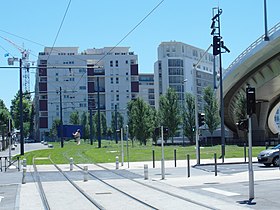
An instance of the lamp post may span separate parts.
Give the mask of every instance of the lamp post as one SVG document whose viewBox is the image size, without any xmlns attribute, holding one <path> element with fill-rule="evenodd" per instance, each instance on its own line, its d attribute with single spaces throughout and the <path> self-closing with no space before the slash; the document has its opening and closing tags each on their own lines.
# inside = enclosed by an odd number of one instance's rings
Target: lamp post
<svg viewBox="0 0 280 210">
<path fill-rule="evenodd" d="M 61 148 L 65 147 L 64 146 L 63 137 L 63 123 L 62 108 L 63 110 L 62 105 L 62 89 L 60 86 L 60 130 L 61 144 Z"/>
</svg>

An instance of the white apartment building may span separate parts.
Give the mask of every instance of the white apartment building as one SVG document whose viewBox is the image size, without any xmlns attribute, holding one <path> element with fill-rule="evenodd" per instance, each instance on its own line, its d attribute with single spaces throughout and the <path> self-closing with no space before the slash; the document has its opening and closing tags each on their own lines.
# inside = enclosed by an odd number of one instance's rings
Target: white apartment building
<svg viewBox="0 0 280 210">
<path fill-rule="evenodd" d="M 214 87 L 213 64 L 214 57 L 211 53 L 205 52 L 205 50 L 180 42 L 172 41 L 168 42 L 163 42 L 159 45 L 158 50 L 158 59 L 154 65 L 155 93 L 155 103 L 157 109 L 159 106 L 159 98 L 161 95 L 166 93 L 169 87 L 173 88 L 179 95 L 180 104 L 182 104 L 184 98 L 184 94 L 187 92 L 194 94 L 197 94 L 198 102 L 198 110 L 201 111 L 203 110 L 203 88 L 209 86 Z M 194 65 L 198 66 L 194 71 Z M 218 66 L 215 67 L 218 69 Z"/>
<path fill-rule="evenodd" d="M 63 125 L 69 124 L 69 119 L 72 112 L 77 110 L 81 113 L 90 109 L 97 110 L 98 94 L 99 98 L 100 110 L 106 114 L 107 123 L 110 127 L 111 119 L 111 115 L 116 106 L 118 112 L 126 114 L 127 102 L 139 96 L 138 56 L 133 52 L 129 51 L 129 47 L 106 47 L 99 49 L 89 49 L 79 53 L 77 47 L 53 47 L 55 48 L 46 47 L 43 52 L 39 53 L 38 66 L 36 74 L 35 97 L 35 108 L 36 112 L 35 125 L 37 133 L 35 138 L 41 140 L 45 133 L 50 131 L 54 120 L 60 119 L 60 111 L 62 110 Z"/>
<path fill-rule="evenodd" d="M 150 73 L 140 73 L 139 76 L 139 97 L 140 97 L 148 104 L 152 107 L 155 107 L 155 101 L 154 84 L 154 74 Z"/>
</svg>

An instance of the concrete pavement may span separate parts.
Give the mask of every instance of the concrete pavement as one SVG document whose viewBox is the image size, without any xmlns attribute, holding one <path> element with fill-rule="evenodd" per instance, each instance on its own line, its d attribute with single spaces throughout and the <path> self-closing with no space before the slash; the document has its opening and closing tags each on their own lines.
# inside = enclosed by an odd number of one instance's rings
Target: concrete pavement
<svg viewBox="0 0 280 210">
<path fill-rule="evenodd" d="M 165 179 L 162 179 L 161 161 L 155 162 L 155 169 L 152 162 L 131 162 L 128 169 L 128 163 L 120 164 L 118 170 L 116 170 L 116 163 L 108 163 L 101 165 L 122 174 L 127 174 L 136 180 L 173 194 L 179 195 L 188 198 L 190 201 L 203 203 L 208 205 L 212 208 L 219 209 L 279 209 L 280 201 L 277 197 L 278 188 L 277 188 L 280 178 L 280 172 L 278 168 L 269 167 L 269 170 L 254 171 L 255 187 L 255 198 L 252 203 L 248 203 L 248 172 L 244 171 L 236 173 L 223 173 L 221 170 L 216 177 L 213 171 L 201 170 L 201 168 L 195 167 L 190 168 L 191 177 L 187 177 L 186 160 L 177 161 L 176 168 L 174 166 L 174 161 L 165 161 Z M 18 171 L 12 167 L 5 172 L 0 172 L 0 209 L 43 209 L 40 196 L 31 175 L 32 167 L 28 166 L 28 175 L 26 184 L 22 184 L 22 171 Z M 41 170 L 45 171 L 48 181 L 49 188 L 55 188 L 59 185 L 63 192 L 63 188 L 62 181 L 55 176 L 49 166 L 41 166 Z M 25 145 L 26 151 L 37 149 L 47 149 L 47 146 L 39 143 Z M 169 203 L 169 208 L 164 209 L 185 209 L 184 205 L 178 207 L 179 203 Z M 93 187 L 93 190 L 99 190 L 98 185 L 90 179 L 86 187 Z M 225 163 L 230 163 L 237 162 L 241 163 L 245 160 L 237 158 L 235 159 L 225 159 Z M 118 179 L 118 185 L 124 187 L 129 188 L 125 179 Z M 148 180 L 144 180 L 144 165 L 148 164 Z M 201 160 L 201 164 L 209 164 L 214 162 L 211 158 L 207 160 Z M 88 165 L 89 171 L 97 171 L 94 165 Z M 65 170 L 69 170 L 69 165 L 61 165 Z M 0 151 L 0 156 L 8 155 L 6 150 L 5 153 Z M 155 196 L 153 200 L 158 203 L 156 194 L 150 196 Z M 190 161 L 192 166 L 196 164 L 195 160 Z M 16 150 L 12 154 L 18 154 L 18 146 Z M 116 182 L 116 178 L 111 180 L 107 177 L 108 180 Z M 127 205 L 126 208 L 117 208 L 120 209 L 129 209 Z M 82 177 L 76 177 L 77 181 Z M 147 191 L 140 193 L 143 194 L 147 193 Z M 58 198 L 57 202 L 62 202 Z M 56 202 L 56 196 L 53 202 Z M 30 199 L 32 196 L 32 203 Z M 171 208 L 172 204 L 174 208 Z"/>
</svg>

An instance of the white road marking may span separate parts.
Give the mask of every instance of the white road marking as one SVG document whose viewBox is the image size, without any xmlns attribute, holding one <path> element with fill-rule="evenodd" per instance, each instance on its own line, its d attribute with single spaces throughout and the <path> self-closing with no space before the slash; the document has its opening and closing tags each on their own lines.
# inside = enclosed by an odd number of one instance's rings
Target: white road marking
<svg viewBox="0 0 280 210">
<path fill-rule="evenodd" d="M 203 190 L 215 193 L 220 194 L 227 196 L 234 196 L 239 195 L 241 194 L 231 192 L 218 189 L 214 188 L 202 188 Z"/>
<path fill-rule="evenodd" d="M 1 201 L 4 197 L 2 196 L 0 196 L 0 203 Z"/>
</svg>

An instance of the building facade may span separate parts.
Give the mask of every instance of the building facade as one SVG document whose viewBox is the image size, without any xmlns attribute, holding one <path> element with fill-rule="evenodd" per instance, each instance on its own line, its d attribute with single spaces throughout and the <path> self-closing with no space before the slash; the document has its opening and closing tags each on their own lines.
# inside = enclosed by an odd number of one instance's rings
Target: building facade
<svg viewBox="0 0 280 210">
<path fill-rule="evenodd" d="M 107 47 L 99 49 L 89 49 L 82 52 L 78 52 L 78 47 L 53 47 L 55 48 L 46 47 L 43 52 L 39 53 L 36 76 L 35 93 L 35 106 L 36 114 L 35 121 L 36 139 L 42 140 L 46 134 L 52 128 L 53 122 L 61 117 L 64 125 L 69 124 L 70 115 L 74 111 L 83 112 L 87 112 L 91 109 L 96 112 L 99 103 L 100 111 L 106 114 L 107 125 L 110 126 L 112 113 L 116 108 L 121 114 L 126 112 L 126 108 L 127 104 L 130 100 L 138 97 L 139 93 L 138 56 L 133 52 L 129 51 L 129 47 Z"/>
<path fill-rule="evenodd" d="M 184 96 L 186 92 L 188 92 L 194 95 L 197 94 L 198 106 L 198 110 L 202 111 L 204 106 L 203 97 L 203 89 L 208 86 L 214 87 L 214 78 L 213 74 L 214 70 L 213 65 L 214 58 L 212 54 L 204 51 L 204 50 L 181 42 L 172 41 L 168 42 L 163 42 L 159 45 L 158 50 L 158 59 L 154 65 L 155 93 L 155 105 L 157 109 L 159 106 L 159 99 L 161 95 L 164 95 L 169 87 L 174 89 L 178 94 L 180 104 L 183 104 Z M 218 69 L 218 66 L 215 68 Z"/>
<path fill-rule="evenodd" d="M 148 73 L 140 73 L 139 76 L 139 97 L 141 97 L 146 103 L 150 105 L 150 106 L 155 108 L 155 100 L 154 83 L 154 74 Z"/>
</svg>

